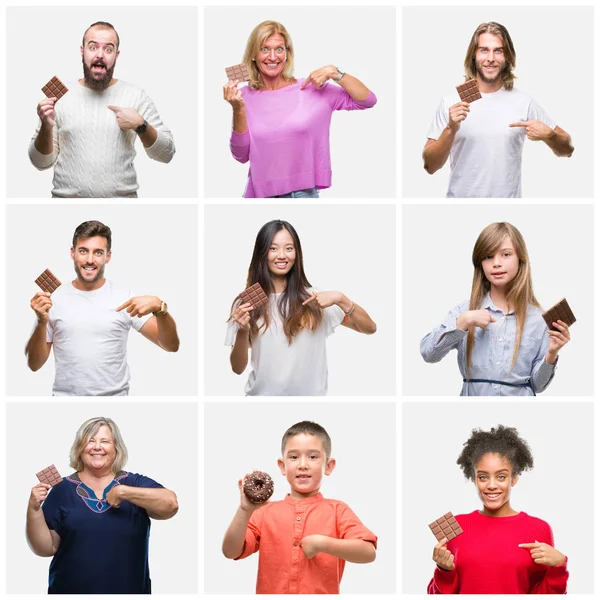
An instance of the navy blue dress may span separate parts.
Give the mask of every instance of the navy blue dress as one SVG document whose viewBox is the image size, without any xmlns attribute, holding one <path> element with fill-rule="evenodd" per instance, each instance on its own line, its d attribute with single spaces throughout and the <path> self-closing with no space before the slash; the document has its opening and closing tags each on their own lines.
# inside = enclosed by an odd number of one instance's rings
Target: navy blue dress
<svg viewBox="0 0 600 600">
<path fill-rule="evenodd" d="M 57 532 L 61 540 L 59 548 L 50 565 L 48 593 L 109 594 L 151 594 L 148 558 L 150 520 L 145 509 L 124 500 L 119 508 L 111 508 L 105 500 L 107 493 L 116 485 L 150 488 L 162 488 L 163 486 L 151 479 L 142 475 L 121 471 L 105 489 L 101 499 L 74 474 L 53 487 L 42 507 L 48 528 Z"/>
</svg>

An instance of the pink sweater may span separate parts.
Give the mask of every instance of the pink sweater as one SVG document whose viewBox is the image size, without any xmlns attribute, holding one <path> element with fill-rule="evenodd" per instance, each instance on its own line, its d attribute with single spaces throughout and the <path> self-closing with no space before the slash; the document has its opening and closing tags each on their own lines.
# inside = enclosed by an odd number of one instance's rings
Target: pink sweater
<svg viewBox="0 0 600 600">
<path fill-rule="evenodd" d="M 428 587 L 428 594 L 565 594 L 568 576 L 567 565 L 552 567 L 536 564 L 531 557 L 530 549 L 519 548 L 519 544 L 539 541 L 554 546 L 552 531 L 549 525 L 543 520 L 530 516 L 523 512 L 511 517 L 489 517 L 474 511 L 473 513 L 455 516 L 464 533 L 447 543 L 447 548 L 454 554 L 455 570 L 446 571 L 436 567 L 433 578 Z"/>
<path fill-rule="evenodd" d="M 304 79 L 297 79 L 296 83 L 276 91 L 259 91 L 246 86 L 241 89 L 246 108 L 248 131 L 242 134 L 232 131 L 230 145 L 233 157 L 241 163 L 251 162 L 244 197 L 249 198 L 260 198 L 281 195 L 308 188 L 330 188 L 332 178 L 330 154 L 329 133 L 332 111 L 337 110 L 361 110 L 374 106 L 377 100 L 372 91 L 364 101 L 354 101 L 344 89 L 334 84 L 326 83 L 319 91 L 310 84 L 304 89 L 299 89 Z"/>
</svg>

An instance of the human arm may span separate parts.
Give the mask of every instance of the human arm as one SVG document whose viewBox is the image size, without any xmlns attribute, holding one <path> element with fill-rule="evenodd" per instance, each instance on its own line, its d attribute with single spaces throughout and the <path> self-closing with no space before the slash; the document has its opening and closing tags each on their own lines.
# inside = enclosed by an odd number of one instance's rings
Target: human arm
<svg viewBox="0 0 600 600">
<path fill-rule="evenodd" d="M 540 594 L 565 594 L 567 589 L 567 582 L 569 574 L 567 568 L 568 558 L 550 544 L 539 542 L 521 544 L 518 546 L 530 552 L 532 561 L 537 564 L 546 566 L 542 579 L 535 584 L 529 593 Z"/>
<path fill-rule="evenodd" d="M 570 157 L 574 151 L 570 135 L 564 130 L 558 126 L 553 129 L 542 121 L 536 119 L 511 123 L 508 127 L 520 127 L 524 128 L 527 138 L 533 141 L 543 141 L 554 153 L 557 157 Z"/>
<path fill-rule="evenodd" d="M 347 73 L 345 73 L 336 83 L 347 92 L 350 97 L 356 102 L 364 102 L 373 93 L 359 79 Z M 316 89 L 320 89 L 326 81 L 336 79 L 339 75 L 337 67 L 331 65 L 327 65 L 311 72 L 301 85 L 301 89 L 304 89 L 307 85 L 312 84 Z"/>
<path fill-rule="evenodd" d="M 55 164 L 59 153 L 56 123 L 54 109 L 56 98 L 46 98 L 37 105 L 37 113 L 40 119 L 40 123 L 30 143 L 29 150 L 29 156 L 32 163 L 37 169 L 42 170 L 49 168 Z"/>
<path fill-rule="evenodd" d="M 27 358 L 28 367 L 34 372 L 40 369 L 46 362 L 50 354 L 52 342 L 47 342 L 47 326 L 49 319 L 49 311 L 52 306 L 51 296 L 49 292 L 37 292 L 29 304 L 36 314 L 37 322 L 33 332 L 27 343 L 25 351 Z"/>
<path fill-rule="evenodd" d="M 47 557 L 54 556 L 56 553 L 60 544 L 60 538 L 56 531 L 49 529 L 44 516 L 41 506 L 46 499 L 51 486 L 43 483 L 35 485 L 32 489 L 27 509 L 26 524 L 26 535 L 28 543 L 32 551 L 38 556 Z"/>
<path fill-rule="evenodd" d="M 251 346 L 249 337 L 250 329 L 250 313 L 253 308 L 250 303 L 244 303 L 236 308 L 233 313 L 231 318 L 237 325 L 237 331 L 235 334 L 235 339 L 230 356 L 230 362 L 233 372 L 239 375 L 243 373 L 247 366 L 248 360 L 248 352 Z"/>
<path fill-rule="evenodd" d="M 451 594 L 458 592 L 458 575 L 455 566 L 454 554 L 447 548 L 448 538 L 444 538 L 438 542 L 434 548 L 432 558 L 436 564 L 434 575 L 428 586 L 427 594 Z"/>
<path fill-rule="evenodd" d="M 315 555 L 320 552 L 326 553 L 346 561 L 356 563 L 369 563 L 374 561 L 376 557 L 376 550 L 374 544 L 370 541 L 359 539 L 339 539 L 319 534 L 312 534 L 304 537 L 301 541 L 301 546 L 306 557 L 310 559 Z"/>
<path fill-rule="evenodd" d="M 559 331 L 554 331 L 546 329 L 541 343 L 537 353 L 533 360 L 532 369 L 531 382 L 533 390 L 537 393 L 543 392 L 549 385 L 554 377 L 558 362 L 558 353 L 560 349 L 570 341 L 570 332 L 568 326 L 562 321 L 552 323 Z"/>
<path fill-rule="evenodd" d="M 178 503 L 176 494 L 172 491 L 161 487 L 137 487 L 125 485 L 115 485 L 106 496 L 106 501 L 114 508 L 118 508 L 123 501 L 128 501 L 146 510 L 148 517 L 159 520 L 166 520 L 171 518 L 178 512 Z"/>
<path fill-rule="evenodd" d="M 345 313 L 352 313 L 345 316 L 341 324 L 360 333 L 369 334 L 375 333 L 377 328 L 375 323 L 364 309 L 349 299 L 342 293 L 338 291 L 320 291 L 318 292 L 313 292 L 311 296 L 303 302 L 303 306 L 314 301 L 322 310 L 336 304 Z"/>
</svg>

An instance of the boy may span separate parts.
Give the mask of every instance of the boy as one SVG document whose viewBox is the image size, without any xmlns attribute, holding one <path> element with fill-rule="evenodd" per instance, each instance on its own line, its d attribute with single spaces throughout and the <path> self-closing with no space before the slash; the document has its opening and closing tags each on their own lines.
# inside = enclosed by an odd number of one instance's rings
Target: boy
<svg viewBox="0 0 600 600">
<path fill-rule="evenodd" d="M 377 537 L 364 526 L 348 506 L 342 502 L 323 498 L 320 492 L 322 477 L 333 472 L 336 462 L 331 456 L 331 440 L 325 429 L 316 423 L 304 421 L 291 426 L 282 437 L 282 458 L 278 459 L 278 466 L 292 488 L 284 500 L 258 505 L 252 504 L 243 494 L 243 480 L 238 481 L 240 492 L 240 505 L 224 537 L 222 551 L 227 558 L 242 559 L 260 550 L 256 592 L 270 594 L 337 594 L 346 561 L 358 563 L 368 563 L 375 560 Z"/>
</svg>

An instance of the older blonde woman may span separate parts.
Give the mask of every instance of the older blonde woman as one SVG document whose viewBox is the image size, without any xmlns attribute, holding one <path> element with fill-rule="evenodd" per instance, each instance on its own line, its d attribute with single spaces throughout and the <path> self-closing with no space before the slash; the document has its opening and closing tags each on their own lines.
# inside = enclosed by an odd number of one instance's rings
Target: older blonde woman
<svg viewBox="0 0 600 600">
<path fill-rule="evenodd" d="M 250 76 L 249 85 L 238 90 L 238 81 L 230 81 L 224 87 L 224 99 L 231 104 L 233 111 L 233 125 L 230 146 L 233 157 L 241 163 L 251 162 L 244 197 L 319 197 L 318 190 L 330 187 L 332 180 L 329 139 L 329 133 L 332 113 L 336 110 L 360 110 L 370 108 L 376 104 L 376 97 L 361 81 L 331 64 L 312 71 L 306 78 L 296 79 L 294 75 L 294 51 L 291 38 L 283 25 L 274 21 L 265 21 L 256 26 L 249 37 L 242 62 L 248 69 Z M 338 85 L 329 84 L 327 80 L 331 80 Z"/>
<path fill-rule="evenodd" d="M 148 477 L 123 470 L 128 454 L 117 425 L 110 418 L 96 417 L 83 423 L 77 433 L 70 452 L 70 466 L 77 471 L 53 487 L 40 483 L 32 488 L 27 511 L 27 540 L 33 552 L 38 556 L 53 557 L 49 572 L 49 593 L 151 593 L 148 559 L 150 519 L 169 519 L 176 514 L 178 507 L 176 494 Z"/>
</svg>

